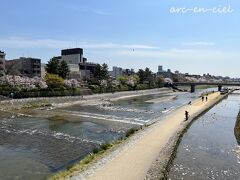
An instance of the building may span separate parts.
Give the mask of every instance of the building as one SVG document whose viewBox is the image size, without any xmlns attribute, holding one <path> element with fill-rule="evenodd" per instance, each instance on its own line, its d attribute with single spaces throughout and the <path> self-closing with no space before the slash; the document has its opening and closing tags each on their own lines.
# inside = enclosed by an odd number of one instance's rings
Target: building
<svg viewBox="0 0 240 180">
<path fill-rule="evenodd" d="M 135 73 L 134 69 L 124 69 L 123 71 L 123 75 L 130 76 L 135 74 Z"/>
<path fill-rule="evenodd" d="M 61 56 L 62 60 L 66 61 L 67 64 L 76 64 L 83 63 L 83 49 L 79 48 L 74 48 L 72 49 L 65 49 L 61 51 Z"/>
<path fill-rule="evenodd" d="M 46 74 L 46 64 L 42 63 L 41 66 L 41 77 L 44 78 Z"/>
<path fill-rule="evenodd" d="M 157 76 L 161 76 L 165 78 L 169 78 L 172 79 L 173 78 L 173 74 L 170 69 L 167 69 L 167 71 L 163 70 L 163 66 L 158 66 L 158 69 Z"/>
<path fill-rule="evenodd" d="M 6 54 L 4 52 L 0 51 L 0 76 L 6 75 L 5 74 L 5 58 Z"/>
<path fill-rule="evenodd" d="M 163 72 L 163 66 L 159 65 L 158 67 L 158 71 L 159 73 Z"/>
<path fill-rule="evenodd" d="M 118 77 L 123 75 L 123 69 L 119 67 L 113 66 L 113 69 L 110 73 L 110 75 L 114 78 L 118 78 Z"/>
<path fill-rule="evenodd" d="M 68 65 L 70 71 L 69 78 L 72 79 L 81 79 L 80 69 L 79 65 L 81 62 L 82 64 L 85 59 L 83 57 L 83 49 L 79 48 L 74 48 L 70 49 L 63 49 L 61 52 L 61 56 L 59 57 L 60 59 L 65 61 Z"/>
<path fill-rule="evenodd" d="M 72 79 L 80 79 L 81 77 L 79 66 L 79 64 L 68 64 L 68 65 L 70 72 L 69 77 L 67 78 Z"/>
<path fill-rule="evenodd" d="M 83 49 L 81 48 L 74 48 L 72 49 L 65 49 L 61 51 L 61 54 L 60 59 L 65 61 L 68 64 L 70 72 L 69 78 L 77 79 L 81 79 L 86 80 L 91 78 L 92 77 L 97 65 L 98 64 L 87 62 L 87 58 L 83 57 Z"/>
<path fill-rule="evenodd" d="M 97 64 L 93 63 L 83 62 L 84 63 L 79 63 L 80 73 L 81 79 L 86 80 L 88 80 L 93 77 L 93 75 L 96 69 Z"/>
<path fill-rule="evenodd" d="M 38 76 L 36 77 L 41 77 L 41 59 L 34 58 L 28 57 L 29 58 L 23 57 L 18 58 L 20 59 L 9 60 L 11 61 L 6 61 L 6 65 L 7 69 L 10 73 L 8 74 L 15 75 L 20 75 L 24 76 L 33 77 Z"/>
</svg>

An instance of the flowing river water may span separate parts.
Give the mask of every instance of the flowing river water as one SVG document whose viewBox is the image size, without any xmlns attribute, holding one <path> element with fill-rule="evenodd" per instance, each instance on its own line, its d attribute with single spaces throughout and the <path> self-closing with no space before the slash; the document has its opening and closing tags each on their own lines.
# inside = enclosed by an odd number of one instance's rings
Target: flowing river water
<svg viewBox="0 0 240 180">
<path fill-rule="evenodd" d="M 202 116 L 196 120 L 190 128 L 185 134 L 178 148 L 176 157 L 170 170 L 169 179 L 184 179 L 188 180 L 193 179 L 223 179 L 240 180 L 240 144 L 238 144 L 240 137 L 240 132 L 234 131 L 236 126 L 240 127 L 240 121 L 236 121 L 239 112 L 240 102 L 240 91 L 233 93 Z"/>
<path fill-rule="evenodd" d="M 113 102 L 110 106 L 98 105 L 75 105 L 68 107 L 52 110 L 48 110 L 53 114 L 63 114 L 65 116 L 48 118 L 44 116 L 45 112 L 40 116 L 25 117 L 21 116 L 12 116 L 11 114 L 0 112 L 0 179 L 45 179 L 58 171 L 66 168 L 82 159 L 102 143 L 110 143 L 124 136 L 129 129 L 137 127 L 153 122 L 157 118 L 161 117 L 182 105 L 197 98 L 203 90 L 192 93 L 172 93 L 149 95 L 120 100 Z M 233 98 L 230 110 L 235 112 L 229 114 L 225 109 L 221 115 L 234 117 L 238 110 L 237 100 Z M 168 100 L 160 100 L 165 97 L 169 97 Z M 174 178 L 174 175 L 169 176 Z"/>
</svg>

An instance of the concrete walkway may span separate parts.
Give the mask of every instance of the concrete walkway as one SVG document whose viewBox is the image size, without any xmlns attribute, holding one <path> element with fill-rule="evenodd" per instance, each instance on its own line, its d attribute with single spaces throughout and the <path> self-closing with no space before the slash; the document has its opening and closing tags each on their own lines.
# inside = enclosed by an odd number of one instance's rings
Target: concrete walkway
<svg viewBox="0 0 240 180">
<path fill-rule="evenodd" d="M 208 96 L 208 101 L 202 102 L 201 97 L 193 102 L 192 105 L 186 105 L 173 112 L 173 113 L 162 120 L 152 126 L 150 131 L 147 133 L 128 149 L 119 153 L 115 158 L 108 162 L 102 167 L 99 169 L 97 169 L 93 175 L 86 178 L 92 180 L 143 180 L 152 164 L 158 157 L 159 160 L 159 153 L 167 144 L 170 138 L 172 137 L 188 123 L 184 121 L 184 113 L 186 109 L 192 118 L 198 115 L 202 112 L 210 107 L 223 97 L 217 92 Z M 76 175 L 71 178 L 75 179 L 79 179 L 77 175 Z"/>
</svg>

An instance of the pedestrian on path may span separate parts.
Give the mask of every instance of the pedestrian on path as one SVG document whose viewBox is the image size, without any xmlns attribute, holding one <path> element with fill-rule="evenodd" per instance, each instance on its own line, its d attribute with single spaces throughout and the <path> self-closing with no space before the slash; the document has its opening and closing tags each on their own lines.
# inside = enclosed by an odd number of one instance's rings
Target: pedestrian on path
<svg viewBox="0 0 240 180">
<path fill-rule="evenodd" d="M 185 121 L 187 121 L 189 117 L 189 112 L 187 111 L 185 111 Z"/>
<path fill-rule="evenodd" d="M 204 100 L 204 96 L 202 96 L 202 103 Z"/>
<path fill-rule="evenodd" d="M 208 97 L 206 95 L 206 101 L 208 101 Z"/>
</svg>

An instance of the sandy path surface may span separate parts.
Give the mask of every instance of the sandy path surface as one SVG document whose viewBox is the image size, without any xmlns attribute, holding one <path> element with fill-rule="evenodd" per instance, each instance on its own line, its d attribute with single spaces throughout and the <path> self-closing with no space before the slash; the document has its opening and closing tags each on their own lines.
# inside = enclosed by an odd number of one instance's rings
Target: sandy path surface
<svg viewBox="0 0 240 180">
<path fill-rule="evenodd" d="M 159 153 L 167 144 L 170 138 L 186 123 L 184 120 L 184 114 L 185 110 L 189 111 L 191 117 L 206 109 L 213 104 L 219 99 L 222 98 L 218 92 L 208 96 L 208 101 L 203 102 L 200 98 L 196 100 L 190 105 L 186 105 L 180 108 L 157 123 L 151 128 L 151 130 L 139 139 L 131 146 L 126 150 L 119 153 L 115 157 L 100 168 L 96 169 L 94 173 L 86 178 L 92 180 L 141 180 L 145 178 L 148 171 L 153 163 L 158 157 L 159 160 Z M 82 176 L 74 175 L 71 179 L 78 179 Z"/>
</svg>

